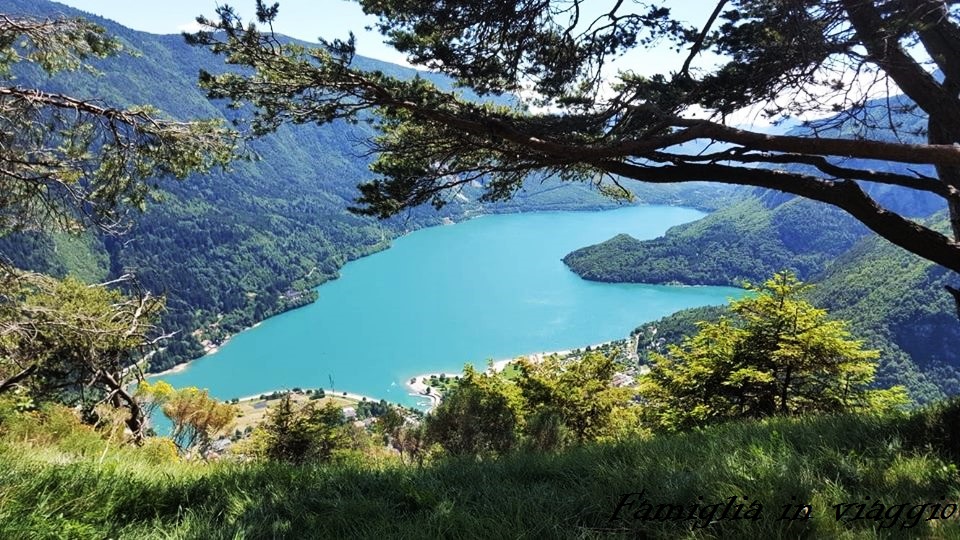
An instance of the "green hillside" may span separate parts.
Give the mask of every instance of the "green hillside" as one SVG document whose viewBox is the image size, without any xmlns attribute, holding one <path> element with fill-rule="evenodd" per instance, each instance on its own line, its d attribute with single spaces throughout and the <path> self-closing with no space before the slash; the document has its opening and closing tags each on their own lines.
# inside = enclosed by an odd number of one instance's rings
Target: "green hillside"
<svg viewBox="0 0 960 540">
<path fill-rule="evenodd" d="M 956 280 L 941 268 L 908 253 L 872 235 L 860 241 L 817 278 L 818 285 L 811 293 L 811 301 L 830 310 L 834 316 L 851 321 L 854 331 L 883 352 L 879 379 L 884 383 L 901 381 L 913 388 L 915 396 L 928 399 L 945 395 L 952 396 L 960 393 L 960 364 L 956 344 L 960 338 L 960 328 L 954 303 L 943 288 L 950 283 L 956 286 Z"/>
<path fill-rule="evenodd" d="M 954 504 L 960 495 L 955 458 L 960 442 L 953 427 L 958 409 L 955 405 L 895 417 L 831 416 L 730 423 L 690 433 L 646 439 L 632 437 L 550 453 L 517 453 L 488 461 L 436 459 L 419 467 L 389 460 L 374 464 L 342 454 L 333 464 L 296 466 L 263 462 L 175 462 L 151 443 L 142 448 L 111 445 L 90 428 L 78 426 L 62 413 L 0 418 L 0 538 L 33 538 L 505 538 L 847 538 L 955 537 L 960 531 L 957 516 L 929 519 L 935 505 Z M 698 505 L 693 520 L 648 519 L 637 494 L 642 493 L 649 504 Z M 746 508 L 753 502 L 761 507 L 756 519 L 735 519 L 733 510 L 723 511 L 732 496 Z M 797 505 L 810 505 L 810 519 L 780 519 L 785 504 L 794 517 Z M 838 503 L 856 505 L 843 520 L 836 517 Z M 851 519 L 864 502 L 872 518 Z M 883 504 L 882 518 L 876 518 L 877 504 Z"/>
<path fill-rule="evenodd" d="M 614 282 L 675 283 L 706 285 L 739 285 L 743 280 L 760 281 L 780 270 L 791 269 L 802 279 L 807 279 L 821 271 L 834 259 L 846 251 L 867 233 L 866 229 L 841 211 L 809 200 L 791 199 L 772 207 L 769 202 L 758 197 L 752 197 L 722 209 L 699 221 L 671 228 L 663 237 L 642 242 L 626 235 L 620 235 L 600 244 L 576 250 L 565 257 L 564 262 L 583 278 L 597 281 Z"/>
<path fill-rule="evenodd" d="M 664 237 L 644 242 L 625 235 L 572 252 L 563 260 L 583 278 L 604 281 L 695 284 L 737 284 L 745 281 L 758 282 L 779 269 L 792 269 L 803 279 L 817 284 L 811 294 L 813 302 L 840 318 L 850 320 L 857 335 L 865 337 L 869 345 L 882 351 L 879 381 L 884 385 L 905 384 L 915 399 L 922 402 L 959 392 L 960 366 L 955 347 L 960 335 L 954 304 L 944 288 L 951 280 L 945 271 L 867 232 L 865 228 L 839 211 L 817 203 L 791 198 L 770 209 L 768 200 L 752 198 L 714 213 L 700 221 L 672 228 Z M 703 310 L 673 315 L 650 325 L 662 330 L 655 336 L 674 343 L 694 330 L 694 322 L 715 313 Z"/>
</svg>

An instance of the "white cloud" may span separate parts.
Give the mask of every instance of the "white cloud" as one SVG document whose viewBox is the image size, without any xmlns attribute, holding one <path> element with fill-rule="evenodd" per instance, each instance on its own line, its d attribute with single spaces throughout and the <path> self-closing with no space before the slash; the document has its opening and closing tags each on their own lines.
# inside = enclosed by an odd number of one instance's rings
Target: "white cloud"
<svg viewBox="0 0 960 540">
<path fill-rule="evenodd" d="M 176 29 L 178 32 L 195 33 L 202 30 L 209 29 L 209 26 L 203 25 L 194 20 L 177 26 Z"/>
</svg>

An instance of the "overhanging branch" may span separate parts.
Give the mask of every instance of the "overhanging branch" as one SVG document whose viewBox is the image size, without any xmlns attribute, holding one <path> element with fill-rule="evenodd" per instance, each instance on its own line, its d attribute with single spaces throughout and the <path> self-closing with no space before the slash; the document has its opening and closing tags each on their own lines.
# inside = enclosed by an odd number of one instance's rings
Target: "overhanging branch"
<svg viewBox="0 0 960 540">
<path fill-rule="evenodd" d="M 846 211 L 880 236 L 907 250 L 956 272 L 960 272 L 960 244 L 940 233 L 883 208 L 871 198 L 853 181 L 830 181 L 806 175 L 773 170 L 720 165 L 682 164 L 657 167 L 643 166 L 621 161 L 603 160 L 596 162 L 597 167 L 609 173 L 647 182 L 662 183 L 709 181 L 774 189 L 833 205 Z"/>
<path fill-rule="evenodd" d="M 836 179 L 852 179 L 899 186 L 911 189 L 933 193 L 945 198 L 952 197 L 960 197 L 960 192 L 945 185 L 934 178 L 901 174 L 840 166 L 830 162 L 825 157 L 799 154 L 751 153 L 741 148 L 708 154 L 690 155 L 658 152 L 648 156 L 651 160 L 666 163 L 698 162 L 720 163 L 725 161 L 744 163 L 779 164 L 799 164 L 812 166 Z"/>
<path fill-rule="evenodd" d="M 4 392 L 30 376 L 37 370 L 37 364 L 31 364 L 26 368 L 4 380 L 0 381 L 0 393 Z"/>
</svg>

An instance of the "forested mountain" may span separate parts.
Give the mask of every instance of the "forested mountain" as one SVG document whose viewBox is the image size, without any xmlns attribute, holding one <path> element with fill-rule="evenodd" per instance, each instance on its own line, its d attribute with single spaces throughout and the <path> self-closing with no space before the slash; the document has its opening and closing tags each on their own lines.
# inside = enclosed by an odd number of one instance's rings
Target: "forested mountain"
<svg viewBox="0 0 960 540">
<path fill-rule="evenodd" d="M 165 330 L 179 333 L 152 361 L 152 369 L 162 369 L 202 354 L 201 340 L 217 341 L 272 314 L 313 300 L 313 287 L 335 276 L 344 262 L 387 247 L 393 238 L 408 230 L 481 213 L 545 209 L 599 208 L 617 204 L 585 185 L 534 181 L 510 203 L 484 205 L 477 200 L 479 186 L 468 187 L 445 209 L 421 208 L 385 222 L 346 213 L 358 193 L 356 184 L 370 178 L 365 142 L 372 133 L 369 125 L 341 123 L 330 126 L 281 126 L 275 134 L 249 142 L 245 149 L 251 159 L 234 162 L 227 171 L 160 183 L 163 202 L 150 204 L 143 215 L 132 215 L 132 229 L 121 237 L 35 233 L 25 233 L 0 239 L 0 252 L 18 266 L 61 276 L 71 273 L 88 281 L 102 280 L 132 271 L 146 289 L 166 294 L 168 309 L 162 324 Z M 209 100 L 197 85 L 198 70 L 223 71 L 223 62 L 204 49 L 188 46 L 180 35 L 155 35 L 134 31 L 107 20 L 53 2 L 29 0 L 13 0 L 4 4 L 5 12 L 38 17 L 83 16 L 97 22 L 122 41 L 125 53 L 94 63 L 98 73 L 68 73 L 50 78 L 35 68 L 21 68 L 17 82 L 121 107 L 148 105 L 175 119 L 236 118 L 239 114 Z M 638 198 L 647 202 L 689 203 L 694 199 L 715 200 L 722 190 L 697 185 L 692 188 L 639 190 Z M 392 74 L 413 77 L 415 70 L 359 57 L 356 62 Z M 447 87 L 449 82 L 438 75 L 420 74 Z"/>
<path fill-rule="evenodd" d="M 960 336 L 960 328 L 954 303 L 943 287 L 948 284 L 958 285 L 947 271 L 874 236 L 870 235 L 856 244 L 813 280 L 818 285 L 809 293 L 813 302 L 830 310 L 835 317 L 850 320 L 854 331 L 883 353 L 879 378 L 882 384 L 900 381 L 907 385 L 916 397 L 925 400 L 960 394 L 960 358 L 956 346 Z M 945 229 L 946 219 L 941 216 L 933 220 Z"/>
<path fill-rule="evenodd" d="M 199 338 L 217 340 L 274 313 L 312 298 L 308 288 L 332 277 L 345 261 L 384 247 L 405 226 L 399 223 L 381 224 L 343 212 L 354 196 L 355 184 L 368 174 L 354 142 L 365 136 L 365 127 L 342 125 L 322 130 L 308 126 L 280 129 L 276 135 L 249 143 L 250 161 L 237 161 L 226 171 L 161 183 L 163 203 L 150 205 L 144 215 L 132 215 L 133 229 L 121 237 L 89 237 L 80 242 L 60 234 L 53 237 L 37 234 L 4 238 L 3 251 L 18 265 L 58 274 L 83 271 L 83 277 L 101 279 L 126 272 L 133 272 L 147 289 L 167 294 L 168 311 L 162 326 L 181 333 L 153 363 L 159 369 L 203 352 L 192 330 L 206 328 Z M 64 92 L 116 106 L 150 105 L 177 119 L 225 117 L 225 110 L 209 102 L 195 83 L 200 67 L 214 68 L 220 61 L 205 51 L 188 46 L 180 36 L 158 36 L 132 31 L 116 24 L 90 16 L 123 42 L 125 53 L 96 63 L 97 74 L 71 73 L 46 80 L 37 70 L 18 73 L 19 80 L 55 92 Z M 6 8 L 12 12 L 39 17 L 80 14 L 74 10 L 50 2 L 16 1 Z M 60 257 L 67 242 L 75 262 Z"/>
<path fill-rule="evenodd" d="M 667 237 L 644 242 L 623 235 L 569 255 L 567 261 L 576 271 L 600 267 L 606 260 L 614 263 L 612 277 L 631 276 L 631 281 L 684 283 L 689 284 L 759 282 L 767 270 L 791 269 L 816 286 L 809 292 L 812 303 L 828 310 L 837 318 L 851 321 L 853 331 L 882 352 L 877 382 L 882 386 L 905 384 L 914 399 L 923 402 L 960 392 L 960 363 L 953 345 L 960 336 L 960 328 L 952 300 L 943 288 L 948 282 L 948 272 L 875 236 L 842 227 L 832 209 L 821 207 L 819 215 L 813 203 L 794 200 L 782 206 L 810 205 L 804 219 L 785 221 L 786 210 L 763 210 L 761 201 L 752 199 L 691 224 L 675 228 Z M 696 331 L 696 321 L 714 319 L 721 314 L 719 309 L 701 308 L 679 312 L 637 330 L 645 333 L 643 345 L 675 343 Z M 823 239 L 824 233 L 845 244 L 839 251 Z M 792 242 L 804 241 L 807 251 L 793 252 Z M 754 249 L 753 242 L 765 242 L 765 251 Z M 710 275 L 701 268 L 716 272 Z"/>
<path fill-rule="evenodd" d="M 807 279 L 821 271 L 835 258 L 853 246 L 855 242 L 867 234 L 866 228 L 840 210 L 804 199 L 788 198 L 784 201 L 778 194 L 768 193 L 760 197 L 754 196 L 722 209 L 696 222 L 674 227 L 664 237 L 642 242 L 627 235 L 620 235 L 600 244 L 580 249 L 564 257 L 564 262 L 585 279 L 613 282 L 675 283 L 706 285 L 724 285 L 737 284 L 744 280 L 759 282 L 779 270 L 790 269 L 803 279 Z"/>
<path fill-rule="evenodd" d="M 882 350 L 879 384 L 906 384 L 914 398 L 923 401 L 960 393 L 960 358 L 952 347 L 960 337 L 954 302 L 943 288 L 948 282 L 948 272 L 873 235 L 863 225 L 835 207 L 774 192 L 757 190 L 749 197 L 696 222 L 675 227 L 663 237 L 643 242 L 624 235 L 575 251 L 563 259 L 569 267 L 585 279 L 615 282 L 672 283 L 695 285 L 724 285 L 762 281 L 774 272 L 786 269 L 794 271 L 801 279 L 818 285 L 811 293 L 813 302 L 840 318 L 850 320 L 857 334 L 866 338 L 870 346 Z M 867 190 L 883 204 L 909 216 L 918 216 L 945 230 L 942 200 L 890 186 L 866 185 Z M 693 322 L 718 314 L 704 309 L 679 313 L 651 325 L 658 328 L 657 338 L 672 343 L 696 330 Z M 896 115 L 900 138 L 919 139 L 921 121 L 914 113 L 902 112 Z M 853 136 L 860 123 L 851 121 L 822 120 L 823 132 L 838 136 Z M 894 170 L 890 164 L 872 163 L 879 170 Z M 793 129 L 793 134 L 808 134 L 811 127 Z"/>
</svg>

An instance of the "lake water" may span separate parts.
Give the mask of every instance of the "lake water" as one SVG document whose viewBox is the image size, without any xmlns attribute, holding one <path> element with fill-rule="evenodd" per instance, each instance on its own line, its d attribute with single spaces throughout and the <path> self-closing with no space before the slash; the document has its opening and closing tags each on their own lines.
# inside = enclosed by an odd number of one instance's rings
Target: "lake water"
<svg viewBox="0 0 960 540">
<path fill-rule="evenodd" d="M 594 212 L 553 212 L 487 216 L 454 225 L 424 229 L 399 238 L 390 249 L 345 265 L 339 279 L 320 286 L 318 302 L 270 319 L 234 337 L 216 353 L 191 363 L 186 370 L 159 377 L 174 385 L 208 388 L 215 397 L 228 399 L 284 388 L 331 388 L 358 393 L 410 405 L 418 403 L 404 385 L 414 375 L 431 372 L 459 372 L 467 361 L 482 367 L 487 361 L 543 351 L 571 349 L 624 337 L 638 325 L 688 307 L 724 303 L 743 291 L 725 287 L 685 287 L 598 283 L 580 279 L 560 261 L 569 252 L 624 232 L 641 239 L 659 237 L 671 226 L 695 220 L 704 214 L 694 210 L 674 207 L 646 206 Z"/>
</svg>

